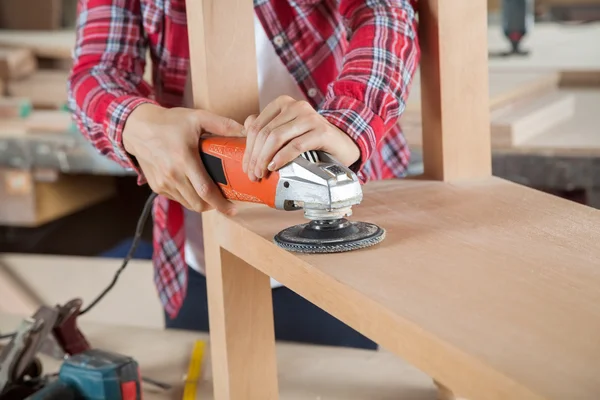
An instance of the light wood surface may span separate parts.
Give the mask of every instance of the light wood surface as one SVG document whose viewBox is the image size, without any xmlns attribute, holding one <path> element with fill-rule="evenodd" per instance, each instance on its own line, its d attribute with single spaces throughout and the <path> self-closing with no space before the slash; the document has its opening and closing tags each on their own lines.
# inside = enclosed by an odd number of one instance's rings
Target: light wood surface
<svg viewBox="0 0 600 400">
<path fill-rule="evenodd" d="M 256 56 L 254 38 L 253 6 L 251 2 L 243 3 L 236 0 L 187 0 L 188 33 L 190 44 L 190 67 L 193 85 L 194 107 L 209 110 L 219 115 L 230 117 L 242 124 L 249 115 L 258 113 L 259 109 Z"/>
<path fill-rule="evenodd" d="M 600 273 L 600 213 L 596 210 L 495 178 L 460 184 L 416 180 L 377 182 L 366 184 L 363 204 L 354 208 L 352 219 L 376 223 L 388 231 L 386 240 L 377 246 L 348 253 L 315 255 L 298 255 L 277 248 L 271 240 L 280 229 L 305 221 L 300 213 L 283 213 L 259 206 L 247 206 L 233 219 L 214 213 L 213 234 L 224 249 L 236 255 L 374 340 L 454 391 L 458 397 L 474 399 L 596 399 L 600 389 L 597 371 L 600 366 Z"/>
<path fill-rule="evenodd" d="M 280 400 L 399 400 L 436 400 L 436 391 L 431 381 L 426 375 L 386 351 L 373 351 L 282 343 L 277 343 L 277 358 L 280 369 Z M 142 375 L 173 385 L 172 390 L 164 392 L 147 384 L 143 384 L 145 400 L 182 400 L 183 383 L 194 342 L 199 339 L 208 340 L 207 335 L 195 332 L 127 327 L 117 327 L 112 325 L 84 322 L 79 326 L 93 346 L 133 356 L 141 365 Z M 210 363 L 212 358 L 206 351 L 202 378 L 198 385 L 197 400 L 214 400 Z M 0 333 L 14 329 L 20 320 L 15 316 L 0 314 Z M 45 371 L 58 371 L 58 362 L 42 355 Z"/>
<path fill-rule="evenodd" d="M 32 75 L 24 79 L 7 82 L 7 95 L 17 97 L 28 98 L 32 103 L 34 107 L 47 108 L 59 108 L 67 103 L 67 85 L 68 71 L 56 70 L 38 70 Z"/>
<path fill-rule="evenodd" d="M 221 249 L 218 242 L 213 240 L 209 220 L 204 234 L 209 316 L 215 397 L 220 400 L 234 400 L 249 399 L 274 400 L 278 398 L 277 372 L 271 287 L 269 277 L 242 260 Z M 242 3 L 236 0 L 187 0 L 187 13 L 189 32 L 192 93 L 194 108 L 206 110 L 236 120 L 242 124 L 249 115 L 259 113 L 259 101 L 254 36 L 254 10 L 251 2 Z"/>
<path fill-rule="evenodd" d="M 449 181 L 485 177 L 491 175 L 491 164 L 487 53 L 487 43 L 484 35 L 486 28 L 486 3 L 462 0 L 450 2 L 436 0 L 420 1 L 419 8 L 420 21 L 419 36 L 422 55 L 420 64 L 422 113 L 424 174 L 432 179 Z"/>
<path fill-rule="evenodd" d="M 26 30 L 0 30 L 0 46 L 7 46 L 31 49 L 37 56 L 60 59 L 71 59 L 72 53 L 75 43 L 75 34 L 73 30 L 40 31 Z"/>
<path fill-rule="evenodd" d="M 23 48 L 0 48 L 0 79 L 7 80 L 20 79 L 33 73 L 37 67 L 37 60 L 31 50 Z"/>
<path fill-rule="evenodd" d="M 115 182 L 113 176 L 100 176 L 59 174 L 51 181 L 38 180 L 33 171 L 14 168 L 0 168 L 0 217 L 0 224 L 9 226 L 30 227 L 37 227 L 64 216 L 77 212 L 84 208 L 108 199 L 115 195 L 116 191 Z"/>
<path fill-rule="evenodd" d="M 600 156 L 600 90 L 572 89 L 564 92 L 575 97 L 574 114 L 572 118 L 554 126 L 542 133 L 521 144 L 515 151 L 524 151 L 551 152 L 555 155 L 563 155 Z"/>
<path fill-rule="evenodd" d="M 491 132 L 492 138 L 492 146 L 497 147 L 508 147 L 517 146 L 537 136 L 555 126 L 571 119 L 575 112 L 575 96 L 556 91 L 535 98 L 517 102 L 492 112 Z"/>
<path fill-rule="evenodd" d="M 498 70 L 489 70 L 488 88 L 490 109 L 495 109 L 519 100 L 554 90 L 558 87 L 560 80 L 560 74 L 557 72 L 524 71 Z M 421 106 L 421 73 L 416 73 L 409 97 L 408 104 L 402 119 L 407 115 L 412 118 L 416 117 L 420 118 Z"/>
</svg>

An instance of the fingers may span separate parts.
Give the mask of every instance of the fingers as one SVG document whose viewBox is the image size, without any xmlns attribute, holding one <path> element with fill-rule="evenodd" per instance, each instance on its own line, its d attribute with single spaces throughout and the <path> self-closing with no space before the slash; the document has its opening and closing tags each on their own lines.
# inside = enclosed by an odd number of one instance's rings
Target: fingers
<svg viewBox="0 0 600 400">
<path fill-rule="evenodd" d="M 293 139 L 277 152 L 273 158 L 272 163 L 269 167 L 270 170 L 275 170 L 280 168 L 286 164 L 292 161 L 304 152 L 312 150 L 319 150 L 323 147 L 324 141 L 324 137 L 323 133 L 317 130 L 312 130 L 304 134 Z"/>
<path fill-rule="evenodd" d="M 295 121 L 296 115 L 294 112 L 288 109 L 284 109 L 282 112 L 264 126 L 258 133 L 255 139 L 253 148 L 249 159 L 248 170 L 249 179 L 253 181 L 261 179 L 266 172 L 266 166 L 263 168 L 259 168 L 258 165 L 259 159 L 264 150 L 265 143 L 269 140 L 272 144 L 274 135 L 280 135 L 285 133 L 287 127 L 292 127 L 294 126 L 292 122 Z"/>
<path fill-rule="evenodd" d="M 286 96 L 281 96 L 274 101 L 268 104 L 250 126 L 247 132 L 246 148 L 244 154 L 242 167 L 244 172 L 248 174 L 252 181 L 253 173 L 248 172 L 252 170 L 249 165 L 251 161 L 256 140 L 259 133 L 264 127 L 278 115 L 279 115 L 284 108 L 295 101 L 293 98 Z"/>
<path fill-rule="evenodd" d="M 202 163 L 198 153 L 193 152 L 186 163 L 187 167 L 186 175 L 198 196 L 211 207 L 227 215 L 235 215 L 236 211 L 234 204 L 225 198 L 217 185 L 208 174 Z"/>
<path fill-rule="evenodd" d="M 248 116 L 245 121 L 244 124 L 244 129 L 245 131 L 249 130 L 251 126 L 255 121 L 259 115 L 253 114 L 249 116 Z"/>
<path fill-rule="evenodd" d="M 310 116 L 293 120 L 274 129 L 264 142 L 256 161 L 254 173 L 256 177 L 260 177 L 264 175 L 269 171 L 275 171 L 274 165 L 269 165 L 277 152 L 293 139 L 313 130 L 315 126 Z"/>
<path fill-rule="evenodd" d="M 169 199 L 178 202 L 183 206 L 191 210 L 193 209 L 191 204 L 181 192 L 177 186 L 182 186 L 177 182 L 186 179 L 183 174 L 176 176 L 170 173 L 169 177 L 162 174 L 158 174 L 153 168 L 146 166 L 144 174 L 145 174 L 148 183 L 152 191 Z"/>
<path fill-rule="evenodd" d="M 243 126 L 231 118 L 223 117 L 204 110 L 195 110 L 196 120 L 195 122 L 197 130 L 201 133 L 205 131 L 216 136 L 227 136 L 240 137 L 244 136 L 243 131 Z"/>
</svg>

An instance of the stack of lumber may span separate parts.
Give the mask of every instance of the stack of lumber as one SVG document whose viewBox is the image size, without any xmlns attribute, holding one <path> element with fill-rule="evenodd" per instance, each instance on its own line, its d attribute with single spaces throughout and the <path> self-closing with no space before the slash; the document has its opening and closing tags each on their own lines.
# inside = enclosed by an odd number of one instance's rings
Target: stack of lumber
<svg viewBox="0 0 600 400">
<path fill-rule="evenodd" d="M 73 31 L 52 31 L 0 30 L 0 205 L 0 225 L 34 227 L 75 212 L 113 196 L 116 192 L 114 178 L 109 176 L 95 176 L 66 174 L 55 170 L 39 169 L 32 160 L 39 155 L 60 157 L 60 151 L 46 143 L 53 142 L 69 142 L 74 128 L 73 120 L 67 109 L 67 82 L 74 39 Z M 14 148 L 27 148 L 31 142 L 36 144 L 35 150 L 14 154 Z"/>
<path fill-rule="evenodd" d="M 52 42 L 56 35 L 23 31 L 3 31 L 0 35 L 0 135 L 21 135 L 30 132 L 68 132 L 72 123 L 69 115 L 65 110 L 67 102 L 67 91 L 68 63 L 63 62 L 70 57 L 70 48 L 66 41 Z"/>
<path fill-rule="evenodd" d="M 520 145 L 535 136 L 543 132 L 554 125 L 559 124 L 573 117 L 575 109 L 575 100 L 573 95 L 559 90 L 560 75 L 555 72 L 531 72 L 491 71 L 489 75 L 489 83 L 491 122 L 491 138 L 493 147 L 511 147 Z M 421 147 L 421 117 L 420 78 L 417 74 L 415 78 L 405 113 L 400 120 L 410 146 Z M 462 101 L 457 97 L 456 102 Z"/>
<path fill-rule="evenodd" d="M 597 133 L 597 127 L 600 123 L 600 114 L 592 110 L 600 110 L 600 48 L 594 39 L 600 38 L 600 23 L 570 26 L 550 23 L 540 23 L 535 25 L 522 45 L 531 52 L 527 57 L 489 57 L 489 92 L 491 143 L 494 150 L 559 154 L 584 153 L 600 154 L 600 137 Z M 417 74 L 414 80 L 406 109 L 400 121 L 410 147 L 421 148 L 422 142 L 420 78 Z M 488 47 L 491 54 L 507 49 L 508 44 L 501 27 L 490 25 L 488 32 Z M 455 101 L 462 102 L 459 96 Z"/>
</svg>

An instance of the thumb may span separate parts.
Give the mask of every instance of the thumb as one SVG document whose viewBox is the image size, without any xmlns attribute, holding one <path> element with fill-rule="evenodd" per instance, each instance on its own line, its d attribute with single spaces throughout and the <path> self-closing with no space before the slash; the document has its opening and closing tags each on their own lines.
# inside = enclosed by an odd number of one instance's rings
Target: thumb
<svg viewBox="0 0 600 400">
<path fill-rule="evenodd" d="M 199 131 L 218 136 L 224 136 L 243 137 L 243 126 L 231 118 L 223 117 L 204 110 L 196 110 L 197 116 L 198 116 L 197 121 Z"/>
</svg>

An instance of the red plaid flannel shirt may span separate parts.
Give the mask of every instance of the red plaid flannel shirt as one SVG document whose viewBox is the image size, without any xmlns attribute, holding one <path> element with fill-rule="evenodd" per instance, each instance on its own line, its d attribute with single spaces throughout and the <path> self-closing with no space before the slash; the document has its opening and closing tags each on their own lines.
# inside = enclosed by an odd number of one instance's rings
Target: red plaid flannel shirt
<svg viewBox="0 0 600 400">
<path fill-rule="evenodd" d="M 417 38 L 416 0 L 254 0 L 255 11 L 278 54 L 314 107 L 327 119 L 353 138 L 360 148 L 361 158 L 357 171 L 362 182 L 405 176 L 409 153 L 397 120 L 405 108 L 412 78 L 419 61 L 419 48 Z M 189 61 L 185 6 L 185 0 L 79 0 L 73 68 L 68 82 L 70 106 L 81 133 L 103 154 L 125 167 L 137 171 L 139 184 L 146 183 L 142 171 L 138 170 L 123 147 L 122 134 L 125 121 L 135 107 L 148 101 L 168 107 L 181 106 Z M 153 209 L 154 228 L 153 233 L 155 282 L 162 304 L 171 317 L 176 316 L 186 295 L 187 271 L 184 255 L 185 236 L 182 206 L 159 195 Z M 148 48 L 153 65 L 152 84 L 145 82 L 143 78 Z"/>
</svg>

